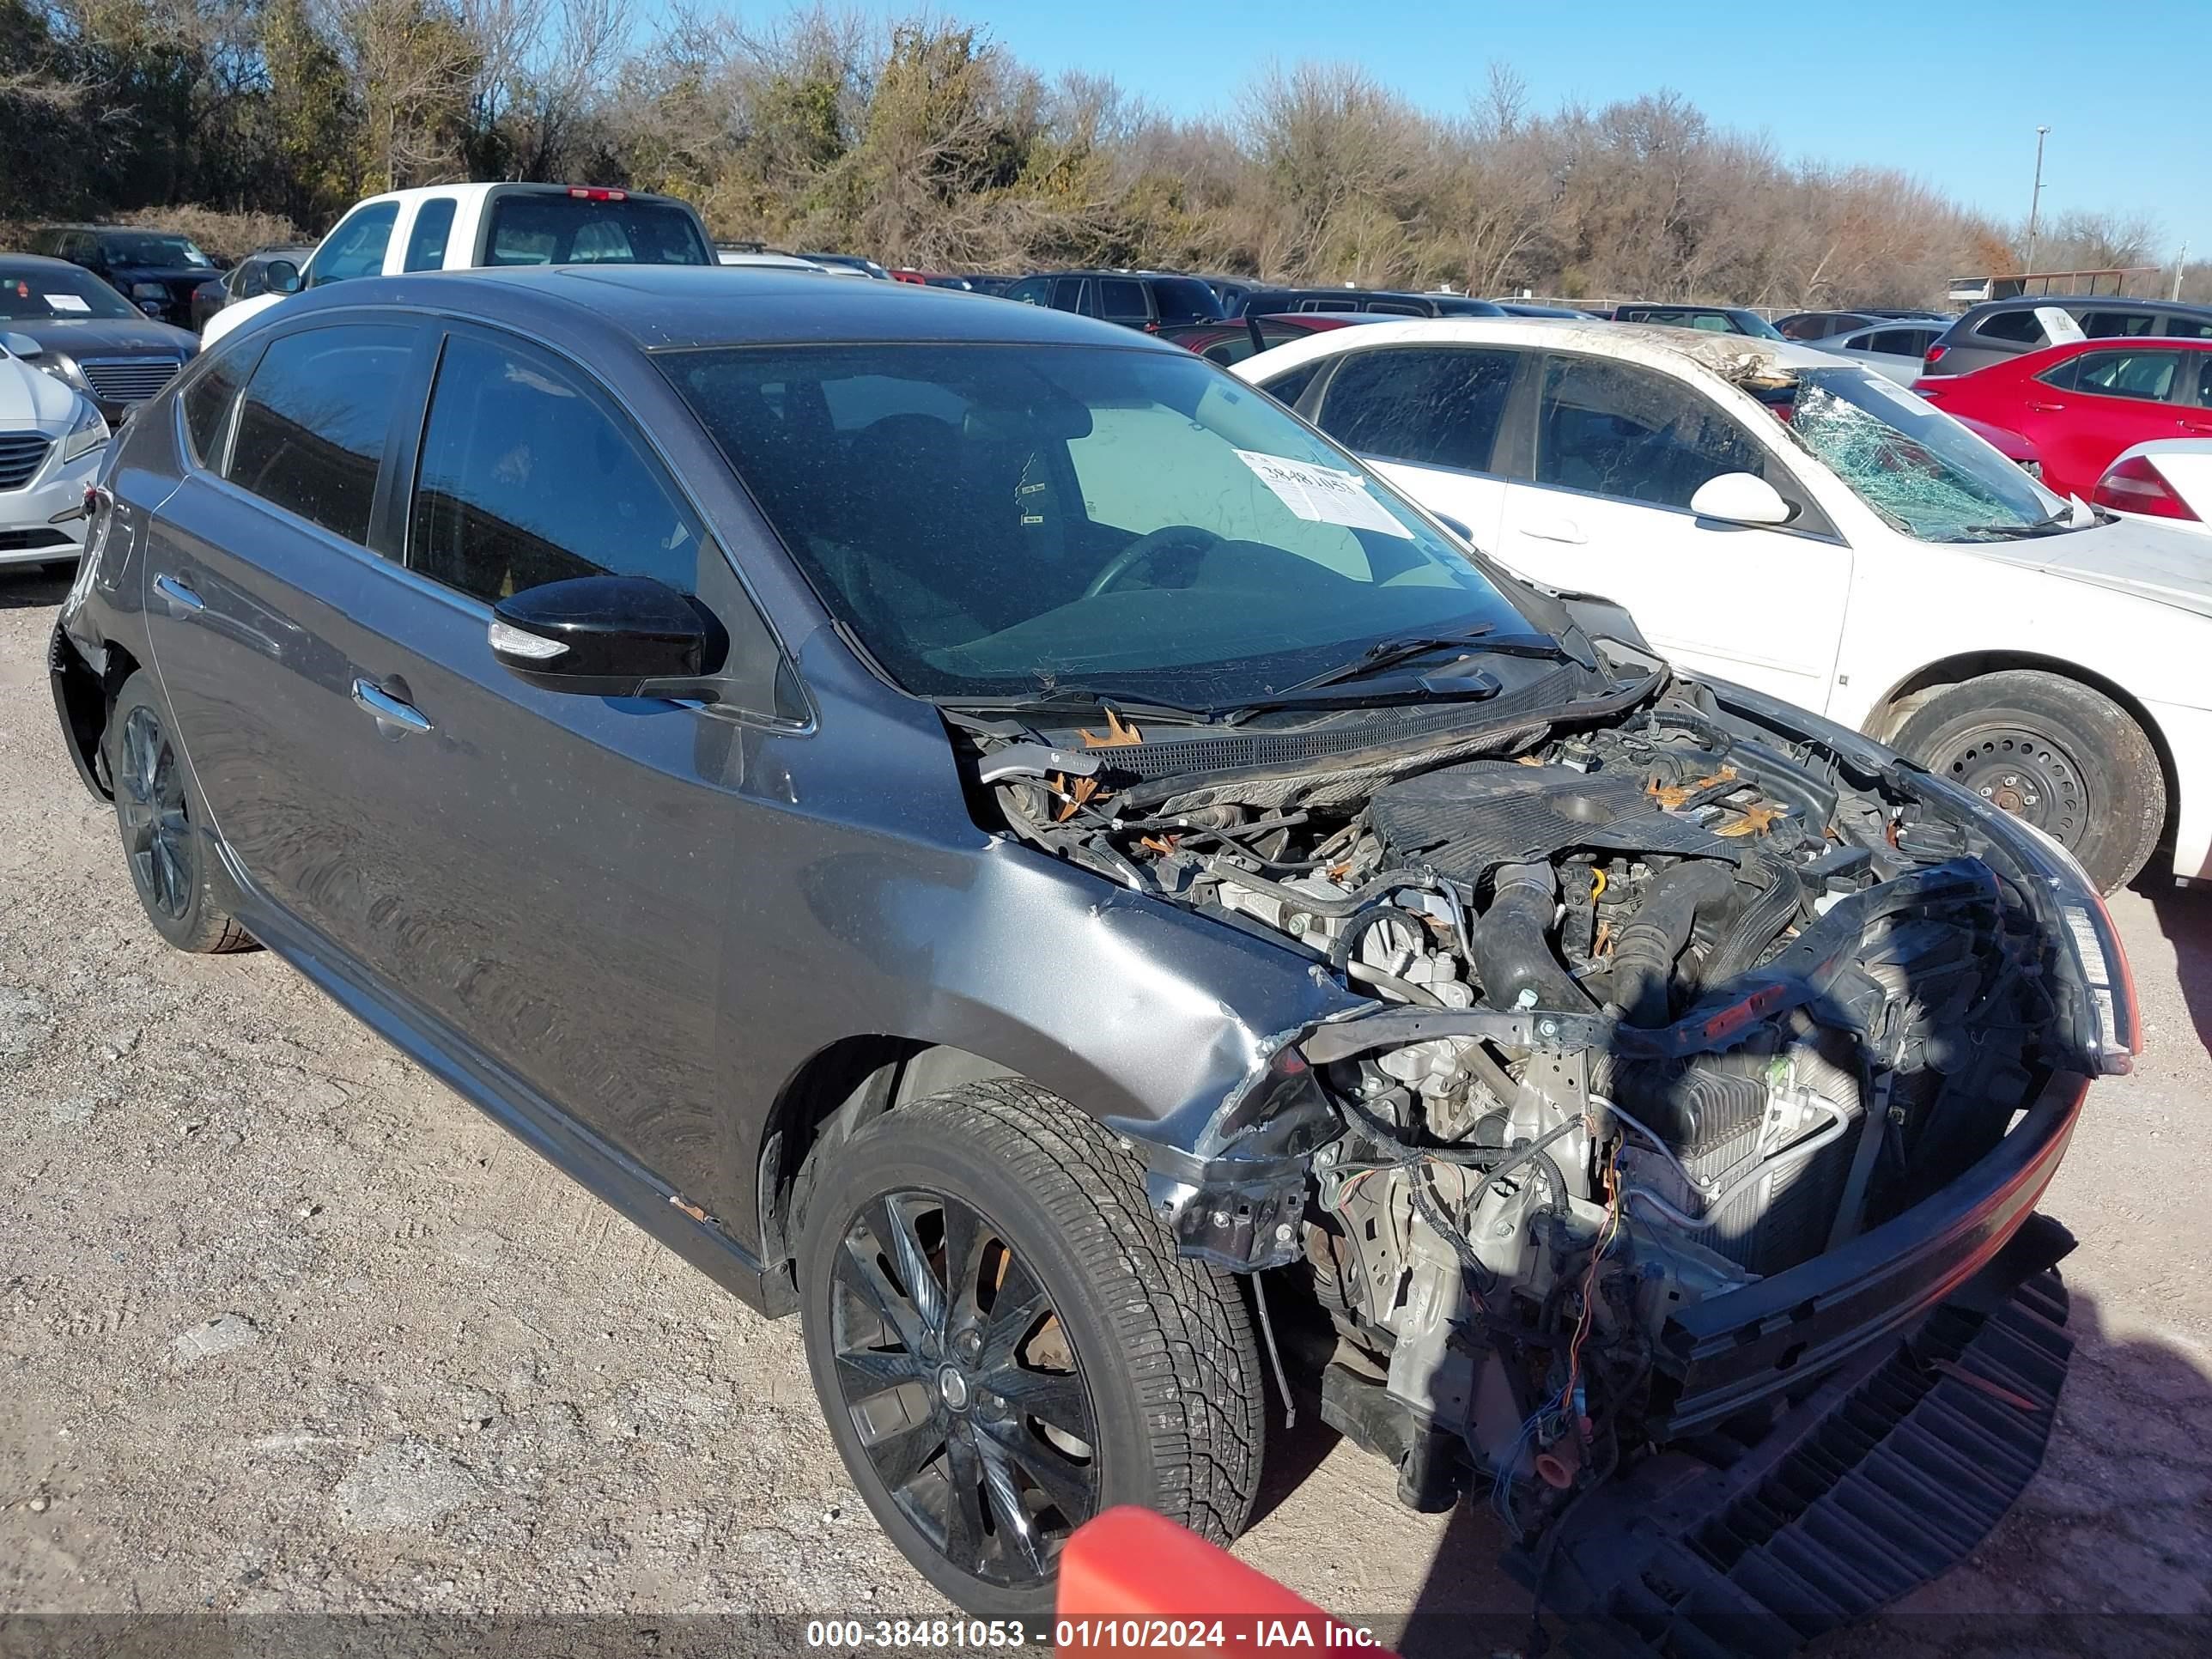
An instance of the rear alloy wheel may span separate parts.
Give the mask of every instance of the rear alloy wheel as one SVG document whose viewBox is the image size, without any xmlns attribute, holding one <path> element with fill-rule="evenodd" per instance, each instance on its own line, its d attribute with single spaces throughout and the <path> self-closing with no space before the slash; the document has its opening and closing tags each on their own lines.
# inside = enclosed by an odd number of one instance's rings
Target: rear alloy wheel
<svg viewBox="0 0 2212 1659">
<path fill-rule="evenodd" d="M 104 738 L 120 836 L 135 889 L 149 920 L 168 944 L 189 952 L 212 953 L 248 949 L 254 942 L 228 909 L 228 883 L 222 878 L 198 826 L 196 799 L 149 675 L 132 673 L 119 691 Z"/>
<path fill-rule="evenodd" d="M 1083 1114 L 1032 1085 L 1000 1079 L 911 1103 L 827 1149 L 806 1182 L 799 1248 L 801 1307 L 810 1369 L 834 1438 L 858 1489 L 892 1540 L 933 1584 L 966 1610 L 986 1618 L 1049 1618 L 1060 1552 L 1076 1527 L 1115 1504 L 1144 1504 L 1224 1544 L 1248 1518 L 1261 1451 L 1260 1364 L 1239 1290 L 1224 1276 L 1177 1257 L 1166 1233 L 1144 1207 L 1140 1166 Z"/>
<path fill-rule="evenodd" d="M 2158 755 L 2141 726 L 2112 701 L 2075 682 L 2038 670 L 1994 673 L 1944 690 L 1913 711 L 1893 738 L 1893 747 L 1991 804 L 2034 825 L 2070 851 L 2102 891 L 2111 892 L 2140 871 L 2163 830 L 2167 803 Z"/>
</svg>

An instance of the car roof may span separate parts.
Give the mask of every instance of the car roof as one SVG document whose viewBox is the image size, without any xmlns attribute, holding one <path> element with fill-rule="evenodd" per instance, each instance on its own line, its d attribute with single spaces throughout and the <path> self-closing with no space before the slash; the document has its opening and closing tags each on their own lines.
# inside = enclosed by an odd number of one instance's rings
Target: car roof
<svg viewBox="0 0 2212 1659">
<path fill-rule="evenodd" d="M 435 197 L 451 198 L 459 201 L 479 201 L 495 192 L 564 196 L 577 189 L 618 189 L 625 199 L 656 203 L 680 203 L 682 198 L 619 186 L 584 185 L 568 183 L 522 183 L 512 181 L 486 181 L 405 187 L 364 197 L 345 210 L 349 215 L 354 208 L 374 203 L 391 202 L 404 203 Z"/>
<path fill-rule="evenodd" d="M 70 261 L 34 253 L 8 252 L 0 253 L 0 263 L 27 265 L 46 269 L 57 272 L 82 272 L 82 268 Z"/>
<path fill-rule="evenodd" d="M 726 344 L 945 342 L 1105 345 L 1184 354 L 1181 348 L 1123 326 L 1048 308 L 980 299 L 971 293 L 915 284 L 828 281 L 818 272 L 757 267 L 627 264 L 520 265 L 362 278 L 319 287 L 284 301 L 283 317 L 365 306 L 402 305 L 475 318 L 553 337 L 619 337 L 645 349 Z"/>
<path fill-rule="evenodd" d="M 2101 309 L 2118 309 L 2199 317 L 2212 314 L 2212 307 L 2147 297 L 2070 294 L 2031 296 L 2015 296 L 1978 302 L 1956 320 L 2006 311 L 2021 310 L 2051 305 L 2092 307 Z"/>
<path fill-rule="evenodd" d="M 1842 368 L 1834 356 L 1807 343 L 1712 331 L 1703 332 L 1608 322 L 1529 318 L 1453 317 L 1431 319 L 1397 319 L 1359 330 L 1355 336 L 1334 330 L 1285 343 L 1236 366 L 1241 374 L 1254 362 L 1291 364 L 1358 345 L 1361 349 L 1399 343 L 1504 345 L 1585 349 L 1675 372 L 1686 367 L 1703 368 L 1735 383 L 1767 377 L 1782 380 L 1798 371 Z"/>
</svg>

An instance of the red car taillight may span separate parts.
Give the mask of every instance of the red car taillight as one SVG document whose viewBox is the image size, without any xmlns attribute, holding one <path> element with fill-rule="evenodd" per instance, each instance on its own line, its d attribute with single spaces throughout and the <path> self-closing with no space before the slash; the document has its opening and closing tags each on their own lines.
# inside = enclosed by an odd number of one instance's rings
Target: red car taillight
<svg viewBox="0 0 2212 1659">
<path fill-rule="evenodd" d="M 2199 515 L 2174 491 L 2148 459 L 2141 456 L 2124 459 L 2108 470 L 2093 491 L 2093 504 L 2112 510 L 2196 522 Z"/>
<path fill-rule="evenodd" d="M 1924 360 L 1924 366 L 1932 368 L 1947 354 L 1948 347 L 1940 343 L 1932 343 L 1926 351 Z"/>
</svg>

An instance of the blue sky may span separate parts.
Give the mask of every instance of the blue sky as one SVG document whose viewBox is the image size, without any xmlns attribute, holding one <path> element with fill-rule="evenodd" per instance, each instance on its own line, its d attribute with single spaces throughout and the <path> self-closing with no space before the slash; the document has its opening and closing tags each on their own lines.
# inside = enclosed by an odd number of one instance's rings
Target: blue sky
<svg viewBox="0 0 2212 1659">
<path fill-rule="evenodd" d="M 1227 112 L 1258 64 L 1310 58 L 1355 61 L 1421 106 L 1458 112 L 1492 59 L 1508 62 L 1525 80 L 1537 110 L 1577 97 L 1592 105 L 1672 87 L 1717 123 L 1766 132 L 1784 156 L 1899 167 L 1968 204 L 2014 222 L 2026 217 L 2033 176 L 2036 125 L 2051 125 L 2044 171 L 2045 216 L 2075 207 L 2151 213 L 2161 227 L 2158 258 L 2169 263 L 2185 240 L 2193 259 L 2212 258 L 2212 136 L 2203 104 L 2212 93 L 2212 0 L 2133 0 L 2107 8 L 2037 0 L 1735 3 L 1734 0 L 1497 5 L 1453 0 L 1366 7 L 1336 0 L 1002 0 L 997 4 L 940 0 L 933 10 L 987 26 L 996 39 L 1047 76 L 1073 67 L 1103 74 L 1172 112 Z M 861 12 L 905 16 L 919 6 L 863 0 Z M 748 22 L 762 22 L 782 8 L 737 0 Z"/>
</svg>

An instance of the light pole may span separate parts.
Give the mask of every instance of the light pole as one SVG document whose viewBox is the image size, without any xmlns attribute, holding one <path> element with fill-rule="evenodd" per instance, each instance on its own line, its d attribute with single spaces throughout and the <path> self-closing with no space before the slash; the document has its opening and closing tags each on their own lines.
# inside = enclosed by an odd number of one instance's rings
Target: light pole
<svg viewBox="0 0 2212 1659">
<path fill-rule="evenodd" d="M 2033 188 L 2027 234 L 2027 254 L 2025 275 L 2033 274 L 2036 245 L 2041 179 L 2045 138 L 2051 128 L 2039 124 L 2036 130 L 2038 138 Z"/>
</svg>

